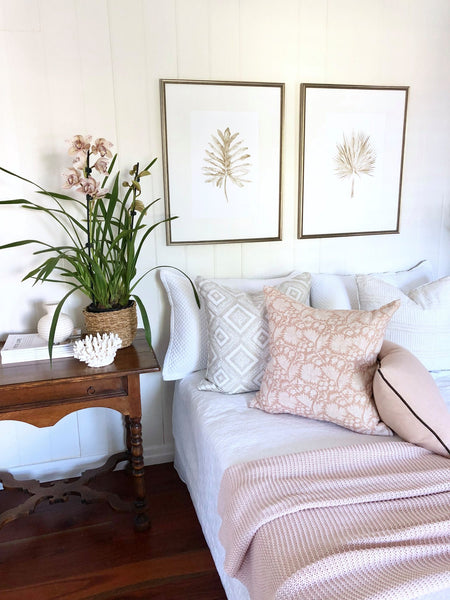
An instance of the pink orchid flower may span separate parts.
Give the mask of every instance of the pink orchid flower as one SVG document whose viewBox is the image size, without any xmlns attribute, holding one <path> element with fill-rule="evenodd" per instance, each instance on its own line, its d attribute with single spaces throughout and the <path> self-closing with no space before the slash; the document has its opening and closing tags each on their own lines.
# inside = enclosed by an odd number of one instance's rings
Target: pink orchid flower
<svg viewBox="0 0 450 600">
<path fill-rule="evenodd" d="M 89 150 L 92 136 L 75 135 L 71 140 L 67 140 L 70 145 L 68 152 L 70 154 L 77 154 L 80 152 L 86 152 Z"/>
<path fill-rule="evenodd" d="M 85 167 L 87 163 L 87 151 L 85 150 L 81 150 L 77 152 L 76 152 L 74 157 L 73 160 L 73 164 L 75 168 L 83 170 Z"/>
<path fill-rule="evenodd" d="M 98 138 L 95 142 L 92 147 L 92 153 L 99 153 L 102 158 L 106 156 L 111 158 L 112 156 L 110 149 L 113 145 L 112 143 L 108 141 L 104 138 Z"/>
<path fill-rule="evenodd" d="M 79 180 L 80 186 L 77 190 L 87 195 L 89 195 L 93 198 L 98 198 L 104 196 L 108 191 L 104 189 L 99 189 L 99 182 L 92 177 L 82 178 Z"/>
<path fill-rule="evenodd" d="M 69 189 L 76 185 L 80 183 L 81 172 L 75 168 L 67 168 L 63 171 L 62 175 L 64 179 L 64 183 L 61 187 L 65 189 Z"/>
<path fill-rule="evenodd" d="M 107 174 L 108 170 L 109 162 L 108 158 L 102 157 L 103 158 L 99 158 L 93 166 L 93 168 L 97 170 L 100 174 Z"/>
</svg>

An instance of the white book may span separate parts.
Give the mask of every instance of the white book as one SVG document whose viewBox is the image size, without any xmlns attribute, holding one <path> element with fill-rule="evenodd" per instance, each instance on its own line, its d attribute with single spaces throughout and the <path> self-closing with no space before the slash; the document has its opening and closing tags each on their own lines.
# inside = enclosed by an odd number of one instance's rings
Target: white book
<svg viewBox="0 0 450 600">
<path fill-rule="evenodd" d="M 49 359 L 48 346 L 47 341 L 42 338 L 36 333 L 22 333 L 20 334 L 9 334 L 0 353 L 2 364 Z M 69 357 L 73 356 L 73 342 L 80 338 L 81 334 L 79 330 L 74 330 L 73 335 L 63 342 L 58 344 L 53 345 L 52 357 L 55 358 Z"/>
</svg>

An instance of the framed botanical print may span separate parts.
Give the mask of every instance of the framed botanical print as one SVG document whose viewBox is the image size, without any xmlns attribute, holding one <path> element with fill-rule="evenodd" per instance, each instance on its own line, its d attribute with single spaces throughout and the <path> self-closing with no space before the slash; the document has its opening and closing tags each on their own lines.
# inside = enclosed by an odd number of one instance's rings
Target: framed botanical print
<svg viewBox="0 0 450 600">
<path fill-rule="evenodd" d="M 300 116 L 300 150 L 298 238 L 310 238 L 399 233 L 400 209 L 408 91 L 409 87 L 392 87 L 314 84 L 303 83 L 301 87 Z"/>
<path fill-rule="evenodd" d="M 270 83 L 182 80 L 164 80 L 160 81 L 166 217 L 170 219 L 166 226 L 167 244 L 201 244 L 281 240 L 281 168 L 284 90 L 284 84 Z"/>
</svg>

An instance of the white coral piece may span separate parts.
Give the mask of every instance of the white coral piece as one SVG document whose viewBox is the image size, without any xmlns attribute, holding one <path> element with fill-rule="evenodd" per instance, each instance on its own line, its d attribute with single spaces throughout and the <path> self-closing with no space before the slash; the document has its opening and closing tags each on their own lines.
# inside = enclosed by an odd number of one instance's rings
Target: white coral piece
<svg viewBox="0 0 450 600">
<path fill-rule="evenodd" d="M 87 335 L 84 339 L 76 341 L 73 346 L 74 352 L 74 357 L 81 361 L 86 362 L 89 367 L 96 367 L 105 366 L 111 364 L 115 357 L 117 349 L 121 347 L 122 341 L 120 337 L 116 334 L 110 333 L 101 335 L 98 333 L 95 335 Z"/>
</svg>

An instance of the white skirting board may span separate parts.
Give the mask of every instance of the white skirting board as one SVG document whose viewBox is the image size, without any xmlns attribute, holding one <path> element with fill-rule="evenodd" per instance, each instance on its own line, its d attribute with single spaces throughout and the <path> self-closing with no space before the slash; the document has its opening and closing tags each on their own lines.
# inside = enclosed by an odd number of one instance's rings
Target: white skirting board
<svg viewBox="0 0 450 600">
<path fill-rule="evenodd" d="M 107 455 L 94 455 L 67 459 L 42 463 L 12 468 L 8 471 L 18 480 L 33 479 L 37 479 L 42 482 L 68 478 L 78 476 L 87 469 L 96 468 L 104 464 L 108 457 Z M 144 448 L 144 463 L 146 466 L 155 464 L 159 464 L 173 461 L 174 455 L 174 449 L 173 442 L 169 444 L 148 446 Z M 125 468 L 125 462 L 118 465 L 118 469 Z M 4 488 L 0 483 L 0 490 Z"/>
</svg>

